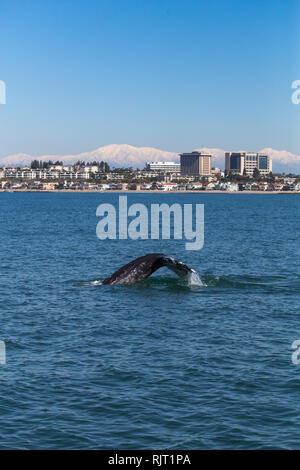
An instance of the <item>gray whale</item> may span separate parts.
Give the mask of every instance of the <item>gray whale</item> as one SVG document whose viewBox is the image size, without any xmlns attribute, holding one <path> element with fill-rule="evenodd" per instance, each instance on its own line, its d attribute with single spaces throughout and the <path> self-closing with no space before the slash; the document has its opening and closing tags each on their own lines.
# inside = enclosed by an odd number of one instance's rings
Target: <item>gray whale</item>
<svg viewBox="0 0 300 470">
<path fill-rule="evenodd" d="M 148 277 L 157 270 L 162 267 L 167 267 L 181 277 L 186 276 L 191 273 L 195 273 L 195 271 L 184 263 L 173 258 L 160 253 L 151 253 L 138 258 L 125 265 L 115 272 L 109 277 L 104 280 L 101 284 L 116 285 L 129 285 L 147 278 Z"/>
</svg>

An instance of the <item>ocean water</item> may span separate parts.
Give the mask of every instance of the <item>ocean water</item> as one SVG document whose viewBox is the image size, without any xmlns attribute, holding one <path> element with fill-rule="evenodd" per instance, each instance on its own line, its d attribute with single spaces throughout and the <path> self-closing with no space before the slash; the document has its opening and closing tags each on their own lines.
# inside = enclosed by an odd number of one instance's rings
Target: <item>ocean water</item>
<svg viewBox="0 0 300 470">
<path fill-rule="evenodd" d="M 1 278 L 0 283 L 0 339 L 6 343 L 6 364 L 0 364 L 0 448 L 37 449 L 241 449 L 300 448 L 300 366 L 291 361 L 293 341 L 300 339 L 299 219 L 300 199 L 299 195 L 163 194 L 128 194 L 128 202 L 201 203 L 205 205 L 205 241 L 202 251 L 186 251 L 184 240 L 99 240 L 96 236 L 96 207 L 103 202 L 118 203 L 118 194 L 80 194 L 0 193 Z M 103 286 L 100 281 L 131 259 L 151 252 L 161 252 L 176 257 L 196 270 L 205 286 L 189 285 L 163 268 L 146 280 L 131 286 Z"/>
</svg>

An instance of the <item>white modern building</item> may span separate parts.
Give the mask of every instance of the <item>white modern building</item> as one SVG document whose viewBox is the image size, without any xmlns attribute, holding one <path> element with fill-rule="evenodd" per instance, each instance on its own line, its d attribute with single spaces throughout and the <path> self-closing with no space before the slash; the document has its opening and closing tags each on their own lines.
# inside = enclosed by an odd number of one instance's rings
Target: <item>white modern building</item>
<svg viewBox="0 0 300 470">
<path fill-rule="evenodd" d="M 179 163 L 169 162 L 147 162 L 146 165 L 146 170 L 151 171 L 169 173 L 179 173 L 180 171 L 180 165 Z"/>
</svg>

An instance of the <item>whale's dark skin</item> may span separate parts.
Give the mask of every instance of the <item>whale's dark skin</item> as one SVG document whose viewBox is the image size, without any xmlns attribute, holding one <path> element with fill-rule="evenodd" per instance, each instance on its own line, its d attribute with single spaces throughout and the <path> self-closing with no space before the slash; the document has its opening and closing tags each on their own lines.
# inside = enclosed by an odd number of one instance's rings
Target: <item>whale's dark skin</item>
<svg viewBox="0 0 300 470">
<path fill-rule="evenodd" d="M 186 276 L 187 274 L 195 272 L 193 269 L 183 263 L 163 254 L 157 253 L 151 253 L 138 258 L 125 265 L 103 281 L 102 284 L 115 285 L 129 285 L 147 278 L 158 269 L 162 267 L 166 267 L 172 270 L 180 277 Z"/>
</svg>

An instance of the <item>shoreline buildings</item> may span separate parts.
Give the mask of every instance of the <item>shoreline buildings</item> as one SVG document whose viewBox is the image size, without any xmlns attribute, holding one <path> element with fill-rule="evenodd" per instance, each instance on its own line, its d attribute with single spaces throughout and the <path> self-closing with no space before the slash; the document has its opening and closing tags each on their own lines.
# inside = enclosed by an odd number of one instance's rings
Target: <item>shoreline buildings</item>
<svg viewBox="0 0 300 470">
<path fill-rule="evenodd" d="M 241 152 L 225 152 L 225 172 L 228 173 L 235 173 L 235 174 L 252 176 L 255 169 L 259 170 L 260 174 L 263 176 L 265 176 L 272 172 L 272 160 L 270 156 L 266 154 L 259 153 Z"/>
<path fill-rule="evenodd" d="M 75 190 L 89 191 L 124 190 L 195 191 L 238 192 L 242 191 L 259 192 L 288 192 L 300 192 L 300 175 L 288 175 L 272 174 L 272 160 L 269 155 L 262 153 L 238 152 L 226 152 L 225 159 L 226 173 L 219 169 L 211 167 L 212 156 L 197 150 L 189 153 L 180 154 L 180 164 L 166 161 L 160 162 L 147 162 L 146 169 L 117 168 L 111 169 L 104 161 L 99 164 L 80 162 L 71 165 L 67 165 L 40 161 L 30 167 L 0 167 L 0 191 Z"/>
<path fill-rule="evenodd" d="M 180 158 L 181 176 L 207 176 L 211 175 L 211 161 L 212 157 L 208 154 L 204 154 L 198 151 L 194 151 L 190 153 L 184 153 L 180 154 Z"/>
<path fill-rule="evenodd" d="M 211 183 L 214 179 L 219 180 L 228 176 L 239 176 L 261 180 L 272 176 L 272 159 L 268 154 L 262 153 L 240 152 L 225 152 L 225 173 L 221 170 L 217 168 L 212 168 L 212 155 L 195 150 L 189 153 L 184 153 L 180 154 L 180 163 L 166 161 L 156 162 L 147 162 L 146 166 L 143 170 L 127 168 L 115 168 L 111 170 L 108 165 L 103 162 L 99 164 L 80 162 L 71 165 L 57 164 L 53 164 L 49 162 L 37 162 L 38 167 L 31 165 L 31 167 L 0 167 L 0 180 L 7 178 L 11 180 L 63 181 L 67 180 L 96 181 L 100 180 L 123 181 L 135 181 L 139 180 L 144 181 L 147 179 L 157 181 L 164 179 L 165 182 L 178 181 L 186 179 L 190 182 L 202 180 Z M 245 180 L 242 178 L 236 178 L 239 182 Z"/>
</svg>

